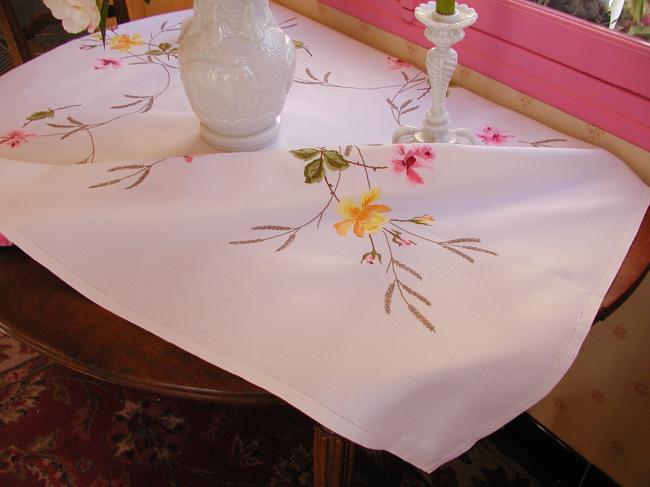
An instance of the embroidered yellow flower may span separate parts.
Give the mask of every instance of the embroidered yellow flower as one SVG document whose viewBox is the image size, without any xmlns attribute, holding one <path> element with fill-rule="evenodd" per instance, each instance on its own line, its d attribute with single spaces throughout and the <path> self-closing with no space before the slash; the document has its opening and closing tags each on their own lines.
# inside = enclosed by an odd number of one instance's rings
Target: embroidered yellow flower
<svg viewBox="0 0 650 487">
<path fill-rule="evenodd" d="M 382 229 L 388 219 L 382 214 L 391 211 L 390 207 L 378 204 L 371 204 L 379 198 L 381 192 L 379 188 L 374 188 L 362 194 L 359 207 L 352 199 L 344 199 L 340 201 L 337 207 L 337 213 L 345 219 L 332 225 L 340 236 L 347 236 L 349 230 L 352 228 L 356 236 L 361 238 L 367 233 L 375 233 Z"/>
<path fill-rule="evenodd" d="M 110 38 L 110 47 L 111 49 L 125 52 L 128 51 L 134 47 L 142 45 L 145 42 L 139 34 L 135 34 L 131 36 L 128 34 L 123 34 L 119 35 L 116 35 Z"/>
</svg>

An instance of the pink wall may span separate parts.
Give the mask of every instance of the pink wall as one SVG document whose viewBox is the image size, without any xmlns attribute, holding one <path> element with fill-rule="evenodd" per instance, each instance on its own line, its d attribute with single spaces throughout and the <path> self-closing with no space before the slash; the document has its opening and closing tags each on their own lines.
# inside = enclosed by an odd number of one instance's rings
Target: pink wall
<svg viewBox="0 0 650 487">
<path fill-rule="evenodd" d="M 479 20 L 467 33 L 465 40 L 456 46 L 460 63 L 650 151 L 650 45 L 524 0 L 468 0 L 468 4 L 478 10 Z M 320 0 L 324 3 L 425 47 L 431 47 L 423 34 L 423 27 L 413 20 L 410 10 L 421 2 L 414 0 Z"/>
</svg>

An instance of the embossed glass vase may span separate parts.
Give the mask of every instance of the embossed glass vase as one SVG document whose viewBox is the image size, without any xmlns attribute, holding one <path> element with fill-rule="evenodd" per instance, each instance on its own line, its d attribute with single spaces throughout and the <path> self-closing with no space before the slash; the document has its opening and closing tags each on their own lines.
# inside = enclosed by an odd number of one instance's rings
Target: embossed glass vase
<svg viewBox="0 0 650 487">
<path fill-rule="evenodd" d="M 179 60 L 182 82 L 191 105 L 201 122 L 201 135 L 212 146 L 223 151 L 253 151 L 268 145 L 277 137 L 280 124 L 280 115 L 293 79 L 295 67 L 295 47 L 278 25 L 270 11 L 268 0 L 194 0 L 194 15 L 184 21 L 180 38 Z"/>
</svg>

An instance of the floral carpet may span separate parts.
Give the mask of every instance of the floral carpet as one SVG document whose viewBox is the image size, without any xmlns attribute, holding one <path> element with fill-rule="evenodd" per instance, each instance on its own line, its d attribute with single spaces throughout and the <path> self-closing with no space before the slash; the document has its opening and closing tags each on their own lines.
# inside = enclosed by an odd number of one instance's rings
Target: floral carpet
<svg viewBox="0 0 650 487">
<path fill-rule="evenodd" d="M 306 416 L 287 406 L 261 407 L 228 407 L 161 397 L 104 383 L 62 367 L 0 333 L 0 485 L 63 487 L 253 486 L 287 487 L 312 485 L 311 450 L 312 423 Z M 520 487 L 545 485 L 544 481 L 532 475 L 490 438 L 478 443 L 468 452 L 429 475 L 419 471 L 390 454 L 358 448 L 353 487 L 397 486 L 404 487 L 435 486 L 453 487 L 513 486 Z"/>
</svg>

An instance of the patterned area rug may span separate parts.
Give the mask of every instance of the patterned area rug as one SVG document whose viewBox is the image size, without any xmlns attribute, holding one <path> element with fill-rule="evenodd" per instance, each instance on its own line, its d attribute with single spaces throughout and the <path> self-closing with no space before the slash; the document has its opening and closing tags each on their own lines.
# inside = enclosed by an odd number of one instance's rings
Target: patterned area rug
<svg viewBox="0 0 650 487">
<path fill-rule="evenodd" d="M 312 423 L 307 417 L 287 406 L 265 407 L 225 407 L 161 397 L 104 383 L 64 368 L 0 333 L 0 485 L 63 487 L 254 486 L 287 487 L 312 485 L 311 454 Z M 510 456 L 490 437 L 479 442 L 472 450 L 428 475 L 389 454 L 358 448 L 354 487 L 398 486 L 403 487 L 436 486 L 514 486 L 518 487 L 547 485 L 539 476 L 535 477 Z"/>
</svg>

